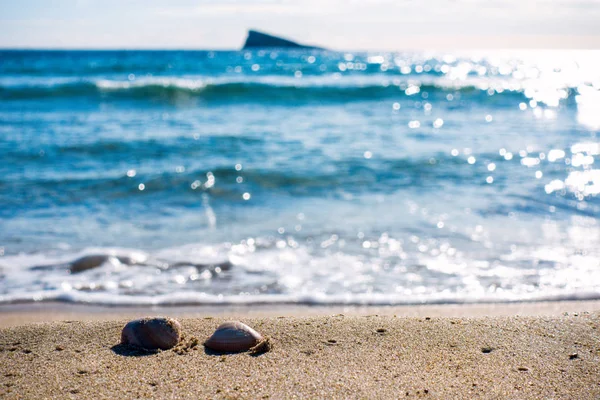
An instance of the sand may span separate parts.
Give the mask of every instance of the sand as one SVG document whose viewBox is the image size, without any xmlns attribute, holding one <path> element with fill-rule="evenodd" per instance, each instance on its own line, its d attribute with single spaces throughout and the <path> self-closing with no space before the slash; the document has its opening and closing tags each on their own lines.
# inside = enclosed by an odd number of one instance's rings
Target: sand
<svg viewBox="0 0 600 400">
<path fill-rule="evenodd" d="M 568 313 L 584 311 L 600 311 L 600 301 L 557 301 L 535 302 L 495 303 L 387 306 L 317 306 L 293 305 L 238 305 L 147 307 L 113 307 L 64 303 L 45 303 L 0 305 L 0 328 L 22 325 L 29 323 L 71 320 L 88 321 L 123 319 L 131 319 L 146 315 L 165 315 L 173 317 L 190 318 L 218 317 L 229 318 L 249 317 L 260 318 L 283 316 L 326 316 L 334 314 L 357 315 L 385 315 L 401 317 L 453 317 L 532 316 L 559 316 Z"/>
<path fill-rule="evenodd" d="M 108 314 L 96 313 L 96 320 L 41 323 L 14 326 L 0 329 L 0 397 L 13 398 L 297 398 L 499 398 L 522 399 L 535 398 L 600 399 L 600 314 L 597 303 L 576 303 L 581 311 L 541 316 L 445 317 L 436 316 L 402 317 L 391 315 L 341 315 L 244 317 L 239 319 L 272 338 L 273 350 L 258 356 L 248 354 L 216 355 L 199 346 L 182 351 L 169 350 L 146 354 L 118 346 L 121 330 L 127 319 L 99 321 Z M 179 318 L 189 340 L 193 336 L 204 341 L 225 318 Z M 0 313 L 3 318 L 7 313 L 6 307 Z"/>
</svg>

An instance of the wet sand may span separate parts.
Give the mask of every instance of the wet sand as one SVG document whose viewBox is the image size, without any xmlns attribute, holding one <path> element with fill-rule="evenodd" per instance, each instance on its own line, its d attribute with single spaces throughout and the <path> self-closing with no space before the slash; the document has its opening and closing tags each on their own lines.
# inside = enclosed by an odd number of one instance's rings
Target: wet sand
<svg viewBox="0 0 600 400">
<path fill-rule="evenodd" d="M 523 316 L 559 316 L 564 314 L 585 311 L 589 312 L 600 311 L 600 301 L 566 301 L 458 304 L 387 306 L 340 306 L 272 305 L 225 305 L 203 306 L 145 307 L 116 307 L 62 303 L 17 304 L 7 305 L 0 305 L 0 328 L 15 326 L 31 323 L 71 320 L 84 321 L 105 321 L 118 319 L 135 318 L 147 315 L 164 315 L 173 317 L 188 318 L 220 317 L 225 318 L 297 316 L 326 316 L 334 314 L 359 315 L 382 315 L 402 317 L 468 317 Z"/>
<path fill-rule="evenodd" d="M 258 356 L 248 354 L 220 355 L 208 352 L 201 346 L 143 354 L 118 345 L 122 326 L 133 316 L 178 314 L 135 309 L 91 310 L 84 318 L 63 322 L 32 323 L 0 329 L 0 396 L 8 398 L 251 398 L 545 398 L 600 399 L 600 313 L 597 302 L 569 302 L 565 303 L 532 303 L 524 306 L 529 312 L 538 309 L 538 316 L 515 315 L 514 308 L 524 305 L 504 305 L 493 317 L 478 314 L 488 306 L 432 306 L 419 309 L 418 316 L 400 316 L 402 308 L 381 308 L 378 315 L 369 307 L 344 315 L 323 315 L 324 309 L 283 310 L 237 313 L 237 318 L 272 338 L 273 350 Z M 189 340 L 193 335 L 203 342 L 220 323 L 237 312 L 213 317 L 179 318 Z M 0 308 L 0 315 L 3 325 L 21 315 L 20 323 L 29 322 L 45 310 L 29 311 L 14 306 Z M 70 315 L 82 316 L 80 309 Z"/>
</svg>

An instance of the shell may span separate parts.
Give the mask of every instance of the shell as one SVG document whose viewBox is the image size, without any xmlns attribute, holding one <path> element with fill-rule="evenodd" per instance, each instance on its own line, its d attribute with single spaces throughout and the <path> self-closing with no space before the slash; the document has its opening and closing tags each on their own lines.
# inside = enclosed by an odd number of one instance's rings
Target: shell
<svg viewBox="0 0 600 400">
<path fill-rule="evenodd" d="M 241 352 L 246 351 L 255 346 L 263 340 L 262 335 L 248 326 L 238 321 L 229 321 L 220 325 L 209 339 L 203 344 L 208 348 L 220 352 Z"/>
<path fill-rule="evenodd" d="M 179 322 L 170 318 L 159 317 L 155 318 L 146 318 L 133 320 L 126 324 L 122 331 L 121 338 L 121 343 L 140 347 L 151 350 L 161 349 L 164 350 L 171 348 L 178 344 L 181 339 L 181 333 L 182 329 Z"/>
</svg>

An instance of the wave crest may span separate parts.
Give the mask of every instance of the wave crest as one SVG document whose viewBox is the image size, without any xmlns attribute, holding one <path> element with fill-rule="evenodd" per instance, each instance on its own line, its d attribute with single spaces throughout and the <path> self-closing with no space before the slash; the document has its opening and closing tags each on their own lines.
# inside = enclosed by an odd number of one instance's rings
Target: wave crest
<svg viewBox="0 0 600 400">
<path fill-rule="evenodd" d="M 410 80 L 402 81 L 379 77 L 375 79 L 360 79 L 310 78 L 299 80 L 292 78 L 278 78 L 273 77 L 266 79 L 248 80 L 172 78 L 156 78 L 131 81 L 105 80 L 85 80 L 73 82 L 41 83 L 18 85 L 0 85 L 0 99 L 9 100 L 21 100 L 47 98 L 66 98 L 79 97 L 139 100 L 176 100 L 195 99 L 206 101 L 259 101 L 263 102 L 288 100 L 295 101 L 344 101 L 412 97 L 419 98 L 420 93 L 427 92 L 428 96 L 443 95 L 458 92 L 467 96 L 488 96 L 490 83 L 481 81 L 459 82 L 443 79 L 434 79 L 426 82 Z M 504 90 L 502 95 L 511 94 L 523 95 L 520 87 L 516 86 L 510 90 Z"/>
</svg>

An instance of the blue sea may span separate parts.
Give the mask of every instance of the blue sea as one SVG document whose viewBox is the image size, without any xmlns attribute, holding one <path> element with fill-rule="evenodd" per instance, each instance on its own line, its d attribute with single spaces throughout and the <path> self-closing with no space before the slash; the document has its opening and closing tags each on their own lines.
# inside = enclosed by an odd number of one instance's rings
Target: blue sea
<svg viewBox="0 0 600 400">
<path fill-rule="evenodd" d="M 434 52 L 366 53 L 295 50 L 242 51 L 0 51 L 0 303 L 57 301 L 114 305 L 234 304 L 397 304 L 495 302 L 600 298 L 600 51 L 547 51 L 438 53 Z"/>
</svg>

